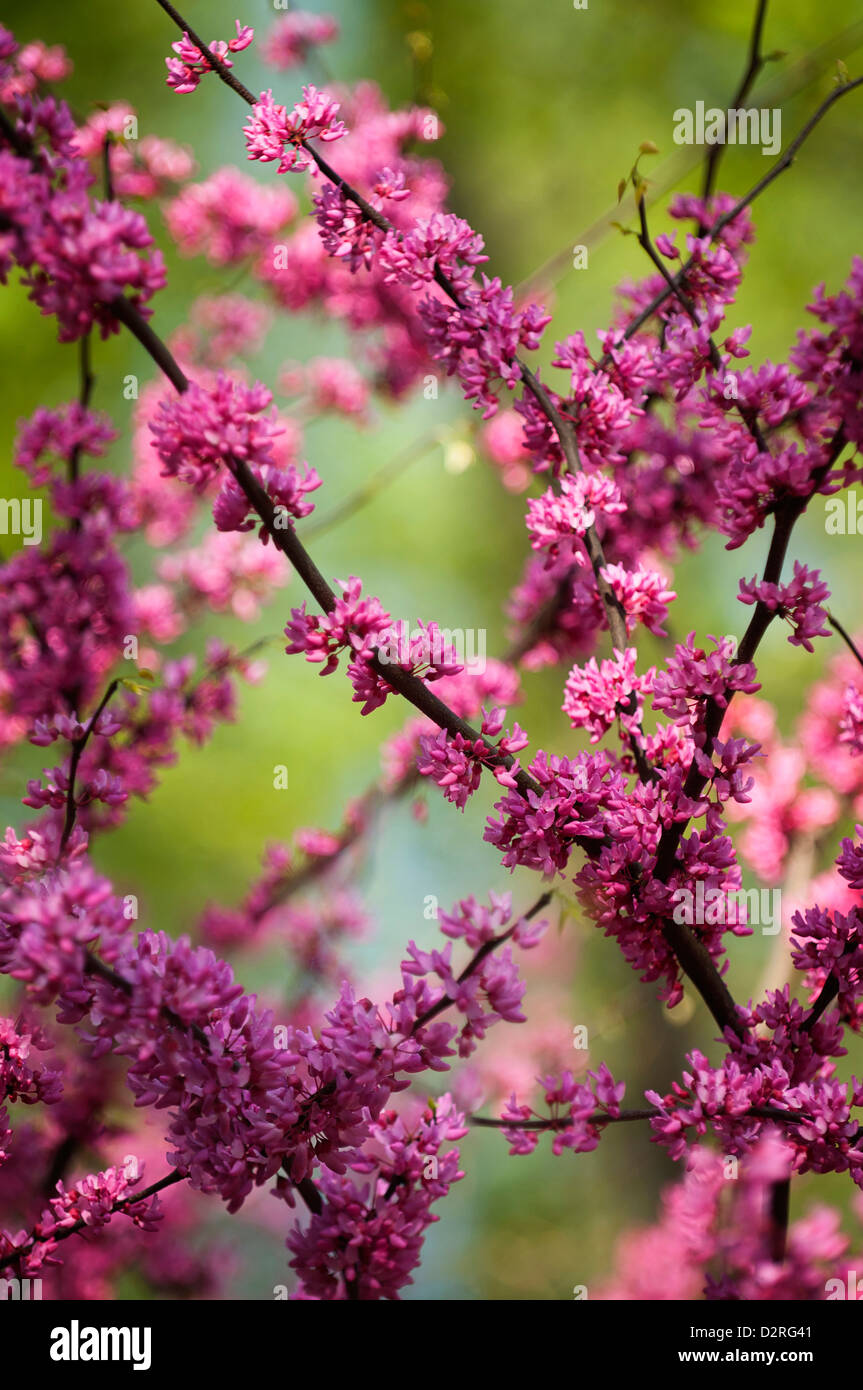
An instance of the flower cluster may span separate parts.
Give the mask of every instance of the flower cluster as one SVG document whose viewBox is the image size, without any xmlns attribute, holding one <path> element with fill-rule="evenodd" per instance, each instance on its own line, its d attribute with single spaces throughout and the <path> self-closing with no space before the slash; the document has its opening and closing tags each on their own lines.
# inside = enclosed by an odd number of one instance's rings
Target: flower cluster
<svg viewBox="0 0 863 1390">
<path fill-rule="evenodd" d="M 261 382 L 250 387 L 221 372 L 210 387 L 192 382 L 183 394 L 163 399 L 150 427 L 154 447 L 163 465 L 163 475 L 176 477 L 198 491 L 204 490 L 231 461 L 238 459 L 255 468 L 273 464 L 273 441 L 280 432 L 271 393 Z"/>
<path fill-rule="evenodd" d="M 706 700 L 711 700 L 723 710 L 734 691 L 752 693 L 760 688 L 755 679 L 755 668 L 752 662 L 741 662 L 737 659 L 735 640 L 729 637 L 710 638 L 716 648 L 712 653 L 695 646 L 695 633 L 690 633 L 685 644 L 677 644 L 673 655 L 663 668 L 658 669 L 654 680 L 653 701 L 656 708 L 673 717 L 676 722 L 698 729 L 703 719 Z"/>
<path fill-rule="evenodd" d="M 171 44 L 177 58 L 166 58 L 165 62 L 168 69 L 167 85 L 177 94 L 187 94 L 195 91 L 202 77 L 213 69 L 204 53 L 190 39 L 188 34 L 184 33 L 181 39 Z M 236 36 L 228 41 L 216 40 L 209 45 L 209 51 L 225 68 L 231 68 L 233 64 L 228 54 L 245 50 L 254 40 L 254 31 L 251 27 L 242 25 L 238 19 L 235 23 Z"/>
<path fill-rule="evenodd" d="M 540 1077 L 545 1103 L 551 1111 L 550 1121 L 535 1121 L 531 1107 L 518 1104 L 515 1095 L 503 1112 L 501 1128 L 510 1145 L 510 1154 L 524 1155 L 533 1153 L 545 1128 L 554 1132 L 553 1151 L 558 1155 L 567 1149 L 577 1153 L 593 1151 L 598 1145 L 602 1126 L 620 1116 L 620 1104 L 625 1092 L 625 1083 L 615 1083 L 607 1067 L 603 1063 L 596 1073 L 589 1073 L 589 1082 L 578 1082 L 568 1070 L 559 1077 Z"/>
<path fill-rule="evenodd" d="M 339 653 L 348 648 L 352 658 L 371 656 L 378 639 L 390 626 L 390 617 L 377 599 L 362 597 L 362 585 L 359 579 L 352 577 L 340 583 L 341 596 L 335 598 L 332 610 L 322 616 L 307 614 L 305 603 L 291 612 L 291 618 L 284 631 L 289 640 L 286 651 L 289 655 L 303 653 L 309 662 L 324 663 L 321 675 L 327 675 L 337 669 Z"/>
<path fill-rule="evenodd" d="M 817 636 L 830 636 L 830 629 L 826 624 L 827 614 L 822 604 L 829 597 L 830 591 L 820 578 L 819 571 L 809 571 L 807 567 L 795 561 L 793 579 L 789 584 L 758 583 L 755 579 L 740 583 L 739 601 L 747 604 L 762 603 L 771 611 L 787 619 L 793 629 L 789 639 L 791 645 L 801 645 L 810 653 L 813 649 L 811 639 Z"/>
<path fill-rule="evenodd" d="M 443 790 L 444 798 L 463 810 L 469 798 L 479 787 L 483 766 L 490 766 L 496 780 L 505 787 L 514 788 L 520 765 L 514 754 L 528 745 L 528 738 L 516 722 L 512 731 L 501 735 L 506 711 L 500 708 L 484 712 L 479 737 L 470 738 L 458 731 L 451 735 L 444 730 L 420 738 L 417 769 L 421 776 L 429 777 Z M 491 745 L 490 740 L 497 738 L 497 742 Z"/>
<path fill-rule="evenodd" d="M 655 673 L 652 669 L 642 676 L 636 674 L 637 653 L 633 647 L 623 652 L 614 650 L 612 658 L 603 660 L 598 664 L 593 658 L 583 667 L 574 667 L 567 678 L 564 695 L 563 708 L 574 728 L 589 728 L 592 742 L 596 744 L 618 720 L 624 729 L 631 730 L 638 728 L 641 722 L 644 696 L 652 690 Z"/>
<path fill-rule="evenodd" d="M 559 492 L 549 489 L 539 498 L 531 500 L 528 504 L 527 525 L 533 550 L 545 551 L 550 561 L 555 561 L 563 554 L 572 555 L 572 547 L 566 544 L 577 537 L 583 538 L 587 530 L 595 524 L 597 513 L 613 514 L 627 511 L 615 481 L 600 474 L 582 474 L 561 478 Z"/>
<path fill-rule="evenodd" d="M 164 210 L 168 228 L 182 255 L 193 256 L 203 253 L 216 265 L 232 264 L 262 253 L 271 248 L 275 234 L 290 224 L 296 215 L 297 205 L 291 190 L 283 186 L 267 188 L 237 169 L 226 167 L 215 172 L 201 183 L 187 185 Z"/>
<path fill-rule="evenodd" d="M 336 119 L 340 104 L 310 84 L 303 88 L 303 100 L 295 105 L 289 115 L 286 107 L 273 101 L 272 90 L 261 93 L 260 99 L 253 107 L 249 125 L 244 128 L 249 159 L 267 162 L 278 160 L 278 173 L 314 169 L 314 161 L 306 146 L 307 140 L 318 139 L 327 142 L 339 139 L 347 133 L 344 123 Z"/>
<path fill-rule="evenodd" d="M 66 108 L 47 97 L 37 113 L 36 127 L 47 131 L 47 144 L 34 148 L 32 159 L 0 151 L 4 190 L 0 204 L 0 212 L 9 228 L 0 244 L 0 282 L 4 282 L 13 263 L 20 268 L 31 297 L 44 315 L 56 316 L 60 342 L 77 341 L 96 325 L 105 338 L 120 327 L 111 304 L 122 296 L 146 314 L 148 301 L 165 283 L 164 262 L 142 215 L 116 201 L 92 201 L 88 193 L 91 176 L 85 160 L 74 153 L 70 139 L 75 130 Z"/>
</svg>

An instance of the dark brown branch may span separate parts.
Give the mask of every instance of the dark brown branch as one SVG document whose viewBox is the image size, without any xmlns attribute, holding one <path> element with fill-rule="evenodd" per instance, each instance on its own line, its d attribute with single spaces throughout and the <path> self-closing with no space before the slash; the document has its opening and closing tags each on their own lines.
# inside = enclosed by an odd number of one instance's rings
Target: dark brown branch
<svg viewBox="0 0 863 1390">
<path fill-rule="evenodd" d="M 520 1130 L 532 1132 L 558 1132 L 569 1127 L 572 1122 L 568 1117 L 525 1119 L 513 1119 L 470 1116 L 468 1121 L 473 1127 Z M 600 1110 L 588 1118 L 588 1123 L 597 1125 L 643 1121 L 659 1117 L 662 1112 L 655 1107 L 625 1110 L 614 1116 Z M 797 1124 L 805 1121 L 808 1117 L 773 1107 L 754 1107 L 734 1118 L 741 1119 L 752 1118 Z"/>
<path fill-rule="evenodd" d="M 119 686 L 119 680 L 115 679 L 110 682 L 97 707 L 80 737 L 73 742 L 69 765 L 65 815 L 65 819 L 57 856 L 57 863 L 61 860 L 76 821 L 77 811 L 75 796 L 75 785 L 78 766 L 97 721 Z"/>
<path fill-rule="evenodd" d="M 738 109 L 745 100 L 767 60 L 761 53 L 761 43 L 766 15 L 768 0 L 757 0 L 749 47 L 746 67 L 736 92 L 730 103 L 729 109 Z M 720 162 L 726 147 L 723 143 L 711 145 L 705 163 L 702 199 L 706 204 L 714 191 Z M 699 235 L 703 235 L 707 228 L 703 225 L 699 230 Z"/>
</svg>

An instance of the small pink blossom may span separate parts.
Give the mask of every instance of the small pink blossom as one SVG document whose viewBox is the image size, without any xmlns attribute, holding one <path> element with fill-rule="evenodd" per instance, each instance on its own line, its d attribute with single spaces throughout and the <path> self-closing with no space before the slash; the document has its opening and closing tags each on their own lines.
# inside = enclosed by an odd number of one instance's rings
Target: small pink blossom
<svg viewBox="0 0 863 1390">
<path fill-rule="evenodd" d="M 191 40 L 185 31 L 182 38 L 171 45 L 178 57 L 165 59 L 168 70 L 167 85 L 178 94 L 187 94 L 197 89 L 202 76 L 211 71 L 211 65 L 200 49 Z M 227 69 L 233 66 L 229 53 L 242 51 L 252 43 L 255 30 L 235 20 L 236 37 L 228 41 L 215 40 L 209 44 L 209 50 Z"/>
</svg>

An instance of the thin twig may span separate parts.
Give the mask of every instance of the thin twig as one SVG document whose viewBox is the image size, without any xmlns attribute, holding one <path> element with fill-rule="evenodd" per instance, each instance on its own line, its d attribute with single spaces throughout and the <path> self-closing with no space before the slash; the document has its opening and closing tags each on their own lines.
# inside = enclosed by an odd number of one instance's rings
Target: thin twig
<svg viewBox="0 0 863 1390">
<path fill-rule="evenodd" d="M 843 625 L 827 610 L 827 618 L 829 623 L 845 642 L 859 664 L 863 667 L 863 655 L 860 651 Z"/>
<path fill-rule="evenodd" d="M 73 741 L 69 767 L 65 814 L 65 819 L 57 856 L 57 863 L 61 860 L 75 824 L 77 813 L 77 807 L 75 797 L 75 785 L 77 770 L 82 756 L 97 721 L 119 686 L 119 679 L 115 679 L 110 682 L 97 707 L 82 734 Z"/>
<path fill-rule="evenodd" d="M 505 932 L 484 942 L 458 977 L 457 983 L 461 984 L 475 973 L 484 960 L 499 947 L 512 937 L 519 924 L 519 919 Z M 445 994 L 439 1001 L 416 1018 L 411 1030 L 411 1036 L 421 1029 L 452 1005 L 453 1000 Z M 524 920 L 531 920 L 547 907 L 552 898 L 552 892 L 545 892 L 537 900 L 522 916 Z"/>
<path fill-rule="evenodd" d="M 757 0 L 747 59 L 747 65 L 737 90 L 731 101 L 729 109 L 738 109 L 745 100 L 767 60 L 761 53 L 761 43 L 766 15 L 768 0 Z M 723 142 L 711 146 L 705 162 L 704 178 L 702 192 L 702 201 L 706 204 L 714 190 L 720 162 L 726 147 Z M 703 235 L 707 228 L 702 226 L 699 231 L 699 235 Z"/>
<path fill-rule="evenodd" d="M 785 151 L 775 162 L 763 177 L 730 209 L 716 220 L 706 233 L 712 241 L 768 188 L 778 177 L 790 167 L 800 149 L 833 105 L 854 90 L 863 85 L 863 77 L 859 77 L 834 89 L 816 110 Z M 622 335 L 624 340 L 628 340 L 644 326 L 673 292 L 667 285 L 627 326 Z M 696 259 L 696 253 L 687 260 L 673 278 L 676 284 L 683 284 Z M 610 353 L 605 355 L 611 361 Z"/>
<path fill-rule="evenodd" d="M 515 356 L 511 361 L 518 367 L 521 378 L 557 434 L 570 473 L 577 473 L 581 466 L 576 434 L 570 422 L 563 418 L 540 380 L 519 357 Z M 586 531 L 584 540 L 608 622 L 613 645 L 621 651 L 627 646 L 626 619 L 624 609 L 613 589 L 602 573 L 606 563 L 601 543 L 593 526 Z M 392 224 L 337 172 L 309 141 L 299 139 L 298 143 L 313 160 L 322 174 L 361 210 L 364 218 L 385 233 L 393 230 Z M 256 99 L 249 90 L 202 41 L 168 0 L 156 0 L 174 22 L 195 44 L 218 76 L 249 105 L 256 105 Z M 464 307 L 462 300 L 451 281 L 436 264 L 433 279 L 459 309 Z"/>
<path fill-rule="evenodd" d="M 71 1225 L 60 1227 L 52 1231 L 49 1236 L 40 1237 L 35 1236 L 26 1244 L 0 1257 L 0 1268 L 8 1267 L 30 1254 L 45 1239 L 59 1242 L 93 1227 L 82 1218 Z M 174 1170 L 146 1189 L 115 1204 L 112 1210 L 112 1215 L 121 1214 L 126 1208 L 147 1200 L 163 1190 L 185 1179 L 187 1175 Z"/>
</svg>

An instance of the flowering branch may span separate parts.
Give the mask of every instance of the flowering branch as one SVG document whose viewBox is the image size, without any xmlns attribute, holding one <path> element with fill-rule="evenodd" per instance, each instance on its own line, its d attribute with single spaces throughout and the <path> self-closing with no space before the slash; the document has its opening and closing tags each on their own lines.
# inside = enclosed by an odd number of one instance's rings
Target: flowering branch
<svg viewBox="0 0 863 1390">
<path fill-rule="evenodd" d="M 816 110 L 787 148 L 777 159 L 764 176 L 759 180 L 727 211 L 718 217 L 710 227 L 708 233 L 711 243 L 783 173 L 790 167 L 803 145 L 835 103 L 863 84 L 862 76 L 835 88 Z M 672 293 L 672 287 L 668 286 L 657 294 L 647 306 L 626 325 L 623 335 L 627 341 L 646 324 Z M 676 287 L 686 282 L 687 275 L 695 263 L 695 256 L 691 256 L 681 267 L 673 278 Z"/>
<path fill-rule="evenodd" d="M 512 359 L 525 385 L 554 429 L 560 441 L 570 473 L 577 473 L 581 466 L 575 433 L 570 423 L 562 417 L 545 388 L 528 366 L 516 356 Z M 622 605 L 602 572 L 606 565 L 602 545 L 594 527 L 590 526 L 586 531 L 584 539 L 602 601 L 606 611 L 613 644 L 622 650 L 626 643 L 626 622 Z M 353 187 L 340 176 L 307 139 L 298 139 L 297 143 L 314 161 L 321 173 L 353 203 L 359 208 L 366 220 L 383 232 L 393 231 L 392 224 Z M 190 36 L 222 80 L 249 105 L 256 106 L 256 98 L 202 43 L 168 0 L 156 0 L 179 28 Z M 436 262 L 433 273 L 434 280 L 458 308 L 464 308 L 463 301 L 452 281 Z"/>
<path fill-rule="evenodd" d="M 93 1229 L 92 1219 L 81 1217 L 67 1225 L 55 1226 L 43 1233 L 38 1232 L 13 1250 L 0 1255 L 0 1269 L 7 1268 L 12 1265 L 17 1265 L 38 1250 L 41 1244 L 52 1249 L 58 1243 L 70 1237 Z M 121 1214 L 146 1202 L 165 1189 L 185 1180 L 185 1174 L 172 1171 L 153 1184 L 137 1193 L 117 1200 L 107 1210 L 100 1213 L 99 1224 L 104 1224 L 112 1215 Z"/>
</svg>

